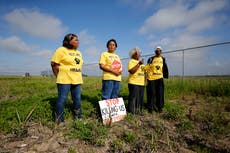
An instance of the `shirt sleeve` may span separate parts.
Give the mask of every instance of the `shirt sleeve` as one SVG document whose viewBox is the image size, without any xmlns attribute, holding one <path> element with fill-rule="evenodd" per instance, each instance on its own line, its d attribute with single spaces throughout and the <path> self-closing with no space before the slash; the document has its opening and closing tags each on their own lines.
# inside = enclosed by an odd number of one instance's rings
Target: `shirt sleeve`
<svg viewBox="0 0 230 153">
<path fill-rule="evenodd" d="M 138 61 L 136 62 L 137 61 L 130 60 L 128 64 L 128 70 L 132 69 L 133 67 L 137 65 Z"/>
<path fill-rule="evenodd" d="M 59 47 L 57 50 L 56 49 L 51 59 L 51 61 L 56 63 L 59 64 L 61 60 L 62 56 L 62 51 Z"/>
<path fill-rule="evenodd" d="M 106 64 L 105 58 L 105 54 L 103 52 L 100 57 L 99 64 Z"/>
<path fill-rule="evenodd" d="M 82 55 L 80 51 L 77 52 L 81 55 L 80 56 L 82 64 L 84 64 L 84 61 Z"/>
</svg>

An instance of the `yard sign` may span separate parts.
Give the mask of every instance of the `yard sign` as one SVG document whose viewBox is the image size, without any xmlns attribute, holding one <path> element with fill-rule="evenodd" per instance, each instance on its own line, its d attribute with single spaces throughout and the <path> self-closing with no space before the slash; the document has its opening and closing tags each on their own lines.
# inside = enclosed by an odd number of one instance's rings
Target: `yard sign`
<svg viewBox="0 0 230 153">
<path fill-rule="evenodd" d="M 127 116 L 126 111 L 125 105 L 123 99 L 124 98 L 113 98 L 115 99 L 110 99 L 99 101 L 99 104 L 102 117 L 103 123 L 104 124 L 108 124 L 119 121 L 123 119 Z"/>
</svg>

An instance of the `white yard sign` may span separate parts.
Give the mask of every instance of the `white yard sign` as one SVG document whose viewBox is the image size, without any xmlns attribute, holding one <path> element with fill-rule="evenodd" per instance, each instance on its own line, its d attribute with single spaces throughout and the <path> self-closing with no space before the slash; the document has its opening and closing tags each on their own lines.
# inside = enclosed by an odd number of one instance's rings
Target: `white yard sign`
<svg viewBox="0 0 230 153">
<path fill-rule="evenodd" d="M 104 124 L 109 124 L 114 122 L 119 121 L 123 119 L 127 116 L 126 111 L 125 105 L 123 99 L 124 98 L 114 98 L 116 99 L 111 99 L 99 101 L 99 104 L 101 112 L 103 123 Z"/>
</svg>

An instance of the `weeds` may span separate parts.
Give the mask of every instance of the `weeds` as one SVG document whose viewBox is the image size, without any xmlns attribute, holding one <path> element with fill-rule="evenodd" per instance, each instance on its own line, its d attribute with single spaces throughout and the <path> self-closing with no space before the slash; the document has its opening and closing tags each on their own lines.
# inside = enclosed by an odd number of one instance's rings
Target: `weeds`
<svg viewBox="0 0 230 153">
<path fill-rule="evenodd" d="M 184 113 L 184 109 L 181 105 L 172 103 L 166 103 L 165 106 L 165 113 L 163 115 L 164 118 L 170 120 L 176 120 L 180 119 L 183 115 Z"/>
<path fill-rule="evenodd" d="M 105 145 L 106 137 L 108 134 L 108 129 L 101 125 L 100 123 L 88 122 L 87 123 L 82 121 L 76 120 L 73 125 L 72 130 L 71 132 L 67 134 L 70 138 L 78 138 L 87 142 L 91 144 L 98 145 L 96 146 L 101 146 Z"/>
<path fill-rule="evenodd" d="M 193 123 L 188 119 L 186 118 L 181 118 L 179 123 L 177 125 L 178 130 L 182 131 L 189 130 L 193 129 L 194 127 Z"/>
<path fill-rule="evenodd" d="M 207 111 L 201 111 L 197 113 L 195 117 L 198 122 L 201 123 L 200 126 L 203 131 L 209 133 L 216 135 L 216 136 L 222 134 L 227 134 L 229 131 L 226 129 L 230 129 L 230 120 L 222 113 L 218 113 Z"/>
<path fill-rule="evenodd" d="M 107 128 L 101 124 L 98 102 L 101 98 L 101 77 L 86 77 L 82 86 L 82 99 L 83 121 L 74 121 L 72 115 L 72 101 L 69 95 L 66 102 L 65 111 L 65 118 L 72 123 L 68 126 L 68 130 L 64 131 L 68 138 L 73 138 L 82 140 L 86 144 L 98 146 L 102 146 L 109 145 L 109 152 L 141 152 L 140 150 L 148 152 L 160 150 L 165 147 L 168 152 L 175 152 L 173 139 L 169 132 L 170 129 L 164 125 L 164 121 L 176 124 L 177 132 L 183 132 L 187 131 L 192 135 L 202 135 L 213 138 L 221 138 L 229 133 L 230 125 L 229 107 L 230 95 L 230 78 L 200 78 L 196 77 L 190 78 L 185 78 L 182 82 L 181 78 L 171 78 L 165 81 L 165 106 L 163 111 L 160 115 L 156 114 L 150 114 L 145 110 L 143 116 L 129 114 L 120 124 L 118 131 L 112 131 L 113 127 Z M 54 121 L 55 102 L 57 97 L 55 78 L 32 77 L 28 79 L 19 77 L 0 77 L 0 131 L 6 133 L 13 133 L 19 137 L 27 136 L 27 129 L 26 125 L 31 121 L 37 121 L 53 129 Z M 128 96 L 127 78 L 123 78 L 120 95 L 122 96 L 126 105 Z M 179 101 L 182 94 L 186 96 L 197 95 L 203 99 L 197 100 L 193 104 L 188 106 L 192 102 L 183 101 Z M 187 119 L 186 112 L 190 107 L 194 107 L 192 114 Z M 68 153 L 78 153 L 76 148 L 70 147 Z M 172 103 L 170 100 L 176 100 L 177 102 Z M 146 94 L 145 99 L 146 102 Z"/>
<path fill-rule="evenodd" d="M 18 124 L 14 125 L 13 131 L 16 136 L 16 137 L 21 138 L 19 137 L 23 137 L 27 135 L 28 128 L 27 130 L 27 123 L 30 119 L 33 113 L 36 108 L 36 105 L 28 114 L 24 120 L 21 118 L 19 113 L 17 109 L 16 108 L 16 113 L 18 121 Z"/>
<path fill-rule="evenodd" d="M 78 153 L 78 152 L 74 147 L 70 147 L 68 150 L 68 153 Z"/>
<path fill-rule="evenodd" d="M 126 142 L 130 143 L 134 143 L 135 141 L 136 136 L 133 132 L 127 131 L 125 131 L 122 137 L 123 137 Z"/>
<path fill-rule="evenodd" d="M 113 140 L 110 145 L 110 151 L 113 152 L 125 152 L 126 151 L 125 148 L 124 142 L 121 140 L 123 139 L 117 138 Z"/>
</svg>

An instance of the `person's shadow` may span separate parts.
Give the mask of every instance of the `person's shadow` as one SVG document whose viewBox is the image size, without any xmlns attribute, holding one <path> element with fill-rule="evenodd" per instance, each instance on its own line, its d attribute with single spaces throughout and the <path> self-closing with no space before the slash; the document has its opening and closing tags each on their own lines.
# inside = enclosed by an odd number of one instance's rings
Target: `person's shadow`
<svg viewBox="0 0 230 153">
<path fill-rule="evenodd" d="M 50 105 L 50 109 L 52 112 L 52 120 L 55 121 L 56 121 L 56 112 L 55 114 L 56 110 L 56 103 L 57 97 L 53 98 L 55 97 L 51 97 L 49 98 L 43 99 L 43 102 L 48 101 Z"/>
<path fill-rule="evenodd" d="M 99 105 L 99 103 L 98 103 L 101 99 L 100 100 L 101 94 L 95 95 L 91 95 L 82 93 L 81 95 L 81 99 L 89 102 L 93 107 L 94 109 L 95 107 L 95 111 L 91 112 L 91 116 L 94 116 L 100 120 L 101 120 L 101 113 Z"/>
<path fill-rule="evenodd" d="M 100 102 L 100 95 L 96 96 L 95 96 L 84 94 L 81 93 L 81 101 L 85 100 L 91 103 L 95 109 L 95 111 L 93 112 L 91 112 L 91 116 L 95 116 L 100 119 L 101 114 L 100 113 L 100 108 L 98 102 L 99 100 Z M 47 102 L 47 100 L 50 105 L 50 109 L 52 112 L 52 119 L 55 123 L 57 119 L 56 110 L 56 103 L 57 97 L 49 97 L 47 98 L 46 98 L 41 101 L 46 102 Z M 68 110 L 71 110 L 73 115 L 74 115 L 73 108 L 73 104 L 68 102 L 67 103 L 68 99 L 66 99 L 65 106 Z"/>
</svg>

